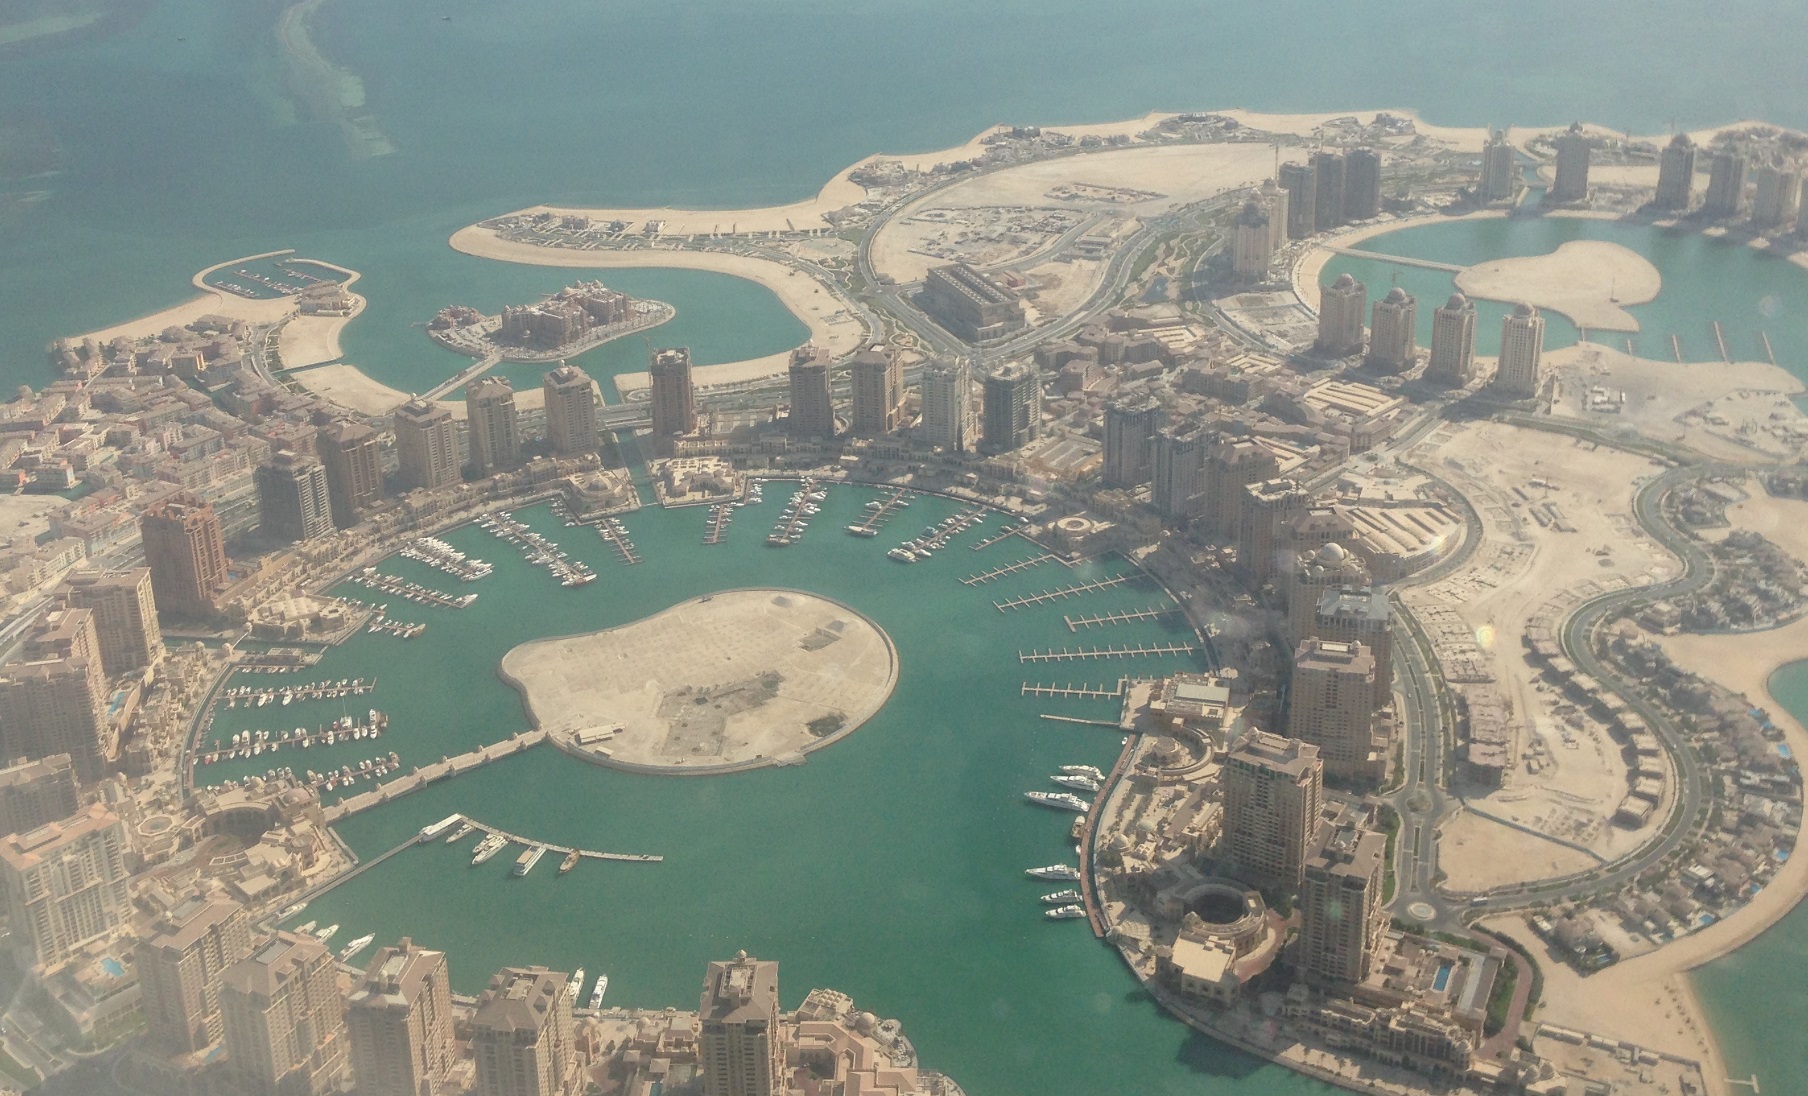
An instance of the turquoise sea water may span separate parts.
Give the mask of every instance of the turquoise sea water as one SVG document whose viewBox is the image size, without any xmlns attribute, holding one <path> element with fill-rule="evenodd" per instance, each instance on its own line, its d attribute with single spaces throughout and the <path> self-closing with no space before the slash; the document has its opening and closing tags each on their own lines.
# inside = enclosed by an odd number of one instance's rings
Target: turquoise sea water
<svg viewBox="0 0 1808 1096">
<path fill-rule="evenodd" d="M 1801 376 L 1808 375 L 1808 271 L 1770 253 L 1696 232 L 1567 217 L 1516 217 L 1423 225 L 1373 237 L 1360 244 L 1363 250 L 1464 265 L 1500 258 L 1543 255 L 1572 240 L 1603 240 L 1625 246 L 1650 260 L 1664 278 L 1659 295 L 1648 304 L 1625 306 L 1641 324 L 1639 333 L 1592 332 L 1590 336 L 1622 350 L 1630 346 L 1643 357 L 1673 361 L 1672 335 L 1687 362 L 1721 361 L 1712 325 L 1717 320 L 1734 360 L 1766 360 L 1760 332 L 1767 336 L 1778 363 Z M 1450 275 L 1441 271 L 1339 255 L 1325 267 L 1325 281 L 1347 271 L 1366 283 L 1374 300 L 1396 282 L 1419 299 L 1420 345 L 1429 345 L 1433 312 L 1455 288 Z M 1497 354 L 1501 321 L 1510 306 L 1478 301 L 1478 353 Z M 1571 346 L 1579 336 L 1573 324 L 1546 311 L 1546 347 Z"/>
<path fill-rule="evenodd" d="M 455 300 L 489 307 L 556 287 L 567 274 L 470 261 L 443 243 L 461 225 L 536 202 L 730 207 L 797 200 L 869 152 L 941 149 L 993 123 L 1103 122 L 1155 109 L 1416 107 L 1434 122 L 1553 124 L 1581 117 L 1641 133 L 1753 117 L 1808 125 L 1808 25 L 1801 0 L 1601 0 L 1582 28 L 1573 3 L 1404 0 L 1387 8 L 1255 3 L 912 0 L 630 3 L 625 0 L 327 0 L 313 23 L 324 56 L 360 78 L 374 122 L 396 151 L 361 160 L 286 75 L 273 32 L 282 0 L 156 0 L 141 21 L 111 38 L 0 55 L 0 143 L 25 134 L 57 157 L 0 179 L 0 384 L 45 381 L 44 344 L 180 301 L 195 270 L 235 256 L 287 247 L 363 271 L 372 309 L 344 337 L 348 357 L 403 388 L 443 375 L 444 358 L 409 326 Z M 332 654 L 322 676 L 382 676 L 374 703 L 397 716 L 383 749 L 428 758 L 520 727 L 520 707 L 491 674 L 504 642 L 640 616 L 700 589 L 773 581 L 838 592 L 900 634 L 941 613 L 978 629 L 908 661 L 898 697 L 871 725 L 801 769 L 653 789 L 542 752 L 495 767 L 351 823 L 347 837 L 367 851 L 473 800 L 524 830 L 593 826 L 596 840 L 639 839 L 674 859 L 640 877 L 614 869 L 481 882 L 452 857 L 414 851 L 338 896 L 347 933 L 413 934 L 451 949 L 464 988 L 504 958 L 610 968 L 624 978 L 613 999 L 658 1004 L 688 1001 L 705 960 L 742 945 L 784 961 L 787 1000 L 820 982 L 904 1018 L 928 1058 L 981 1092 L 1318 1092 L 1318 1088 L 1192 1037 L 1142 1003 L 1114 958 L 1076 929 L 1023 919 L 1021 867 L 1056 857 L 1058 823 L 1022 812 L 1012 797 L 1051 760 L 1108 747 L 1085 733 L 1033 720 L 1008 655 L 1023 641 L 1059 641 L 1062 625 L 998 620 L 934 561 L 914 570 L 949 593 L 926 598 L 887 561 L 856 568 L 815 539 L 796 552 L 764 553 L 745 518 L 716 556 L 697 556 L 695 515 L 631 519 L 650 562 L 579 592 L 524 596 L 545 575 L 506 563 L 465 614 L 397 607 L 434 627 L 413 644 L 366 636 Z M 1743 976 L 1781 978 L 1808 938 L 1800 910 L 1783 927 L 1703 975 L 1704 993 L 1734 1060 L 1784 1070 L 1801 1024 L 1779 1025 L 1776 993 L 1740 993 Z M 794 319 L 743 284 L 649 273 L 703 361 L 742 357 L 798 338 Z M 1670 324 L 1697 357 L 1706 319 L 1722 319 L 1736 341 L 1763 327 L 1779 350 L 1803 323 L 1749 316 L 1775 288 L 1733 269 L 1733 297 Z M 584 363 L 605 374 L 630 364 L 626 339 Z M 438 688 L 402 688 L 419 664 Z"/>
</svg>

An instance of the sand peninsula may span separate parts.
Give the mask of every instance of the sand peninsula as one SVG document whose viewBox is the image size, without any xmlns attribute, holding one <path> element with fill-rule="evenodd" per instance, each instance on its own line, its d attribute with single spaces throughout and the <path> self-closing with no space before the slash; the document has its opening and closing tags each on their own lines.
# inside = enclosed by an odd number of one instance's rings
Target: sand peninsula
<svg viewBox="0 0 1808 1096">
<path fill-rule="evenodd" d="M 805 754 L 839 741 L 876 713 L 889 697 L 897 680 L 898 656 L 890 638 L 876 624 L 854 609 L 818 595 L 783 589 L 743 589 L 694 598 L 635 622 L 587 634 L 531 641 L 513 648 L 501 660 L 499 674 L 520 692 L 536 726 L 566 751 L 601 764 L 642 772 L 698 776 L 801 763 Z"/>
</svg>

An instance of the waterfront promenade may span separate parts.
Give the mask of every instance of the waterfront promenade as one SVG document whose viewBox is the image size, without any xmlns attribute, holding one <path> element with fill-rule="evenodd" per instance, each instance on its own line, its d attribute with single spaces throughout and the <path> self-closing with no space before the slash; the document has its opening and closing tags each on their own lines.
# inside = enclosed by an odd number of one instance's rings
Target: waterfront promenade
<svg viewBox="0 0 1808 1096">
<path fill-rule="evenodd" d="M 487 763 L 518 754 L 539 745 L 546 740 L 547 732 L 539 730 L 521 731 L 503 741 L 495 743 L 418 768 L 408 774 L 385 782 L 355 796 L 349 796 L 324 808 L 324 821 L 331 826 L 358 812 L 399 798 L 436 782 L 469 772 Z"/>
</svg>

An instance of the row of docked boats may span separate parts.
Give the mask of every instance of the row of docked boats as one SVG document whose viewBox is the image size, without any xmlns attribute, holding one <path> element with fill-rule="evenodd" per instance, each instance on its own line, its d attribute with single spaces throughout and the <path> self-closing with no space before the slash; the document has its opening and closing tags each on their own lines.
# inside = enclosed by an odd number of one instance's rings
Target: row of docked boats
<svg viewBox="0 0 1808 1096">
<path fill-rule="evenodd" d="M 1082 893 L 1073 887 L 1040 896 L 1041 902 L 1048 907 L 1043 916 L 1050 921 L 1082 919 L 1088 917 Z M 1050 781 L 1062 786 L 1090 792 L 1100 791 L 1106 775 L 1094 765 L 1062 765 Z M 1036 804 L 1085 814 L 1091 809 L 1092 803 L 1069 792 L 1052 792 L 1033 791 L 1025 793 L 1026 798 Z M 1026 874 L 1033 879 L 1064 882 L 1079 882 L 1083 876 L 1078 868 L 1067 864 L 1053 864 L 1026 870 Z M 1074 828 L 1077 833 L 1085 820 L 1075 818 Z"/>
<path fill-rule="evenodd" d="M 494 570 L 493 565 L 483 560 L 471 558 L 448 543 L 436 537 L 422 537 L 399 550 L 399 555 L 434 568 L 466 582 L 476 581 L 491 575 Z"/>
<path fill-rule="evenodd" d="M 375 680 L 367 682 L 359 678 L 276 688 L 256 688 L 249 686 L 236 686 L 226 689 L 220 694 L 229 709 L 242 705 L 246 707 L 262 707 L 274 702 L 283 706 L 300 701 L 343 698 L 367 693 L 375 688 Z"/>
<path fill-rule="evenodd" d="M 511 843 L 512 837 L 499 832 L 490 830 L 456 813 L 421 830 L 418 837 L 420 843 L 430 843 L 445 834 L 445 844 L 454 844 L 482 828 L 485 835 L 475 848 L 471 861 L 472 866 L 482 865 L 492 859 Z M 553 847 L 529 842 L 512 869 L 512 874 L 518 878 L 527 875 Z M 578 849 L 568 849 L 559 867 L 560 876 L 570 872 L 583 856 Z"/>
<path fill-rule="evenodd" d="M 387 727 L 388 717 L 375 709 L 370 709 L 367 723 L 358 723 L 350 716 L 344 716 L 323 727 L 311 732 L 302 727 L 278 733 L 265 730 L 248 730 L 234 733 L 226 745 L 215 739 L 210 750 L 196 758 L 200 764 L 206 765 L 224 761 L 254 757 L 288 748 L 309 749 L 316 745 L 331 746 L 339 743 L 379 738 Z"/>
<path fill-rule="evenodd" d="M 309 921 L 290 930 L 297 935 L 311 935 L 324 944 L 331 940 L 339 931 L 341 926 L 335 923 L 318 929 L 316 921 Z M 351 959 L 370 946 L 375 938 L 374 934 L 367 934 L 354 939 L 337 953 L 338 960 L 342 963 L 349 963 Z"/>
<path fill-rule="evenodd" d="M 379 572 L 373 564 L 348 577 L 354 584 L 406 599 L 420 604 L 462 609 L 473 603 L 478 595 L 474 593 L 453 596 L 400 577 Z"/>
<path fill-rule="evenodd" d="M 821 505 L 827 498 L 827 491 L 821 488 L 815 479 L 806 477 L 802 481 L 790 500 L 786 505 L 767 540 L 769 546 L 782 547 L 800 542 L 812 518 L 820 513 Z"/>
<path fill-rule="evenodd" d="M 904 541 L 898 547 L 888 551 L 887 556 L 895 561 L 903 563 L 913 563 L 931 558 L 935 552 L 945 547 L 956 536 L 983 520 L 987 510 L 982 506 L 968 508 L 947 517 L 935 525 L 927 527 L 917 537 Z"/>
<path fill-rule="evenodd" d="M 498 512 L 479 519 L 477 523 L 481 528 L 520 548 L 530 564 L 547 568 L 562 585 L 569 588 L 584 586 L 596 579 L 594 571 L 581 561 L 573 558 L 553 541 L 533 530 L 510 514 Z"/>
</svg>

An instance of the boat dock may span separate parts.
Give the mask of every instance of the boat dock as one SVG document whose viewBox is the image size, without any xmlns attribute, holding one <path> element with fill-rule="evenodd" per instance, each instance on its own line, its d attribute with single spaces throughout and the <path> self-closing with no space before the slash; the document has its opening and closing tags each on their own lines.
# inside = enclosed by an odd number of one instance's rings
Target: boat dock
<svg viewBox="0 0 1808 1096">
<path fill-rule="evenodd" d="M 1112 769 L 1101 783 L 1099 792 L 1094 796 L 1091 807 L 1085 815 L 1078 842 L 1081 889 L 1089 923 L 1096 937 L 1103 939 L 1107 937 L 1108 926 L 1101 907 L 1102 903 L 1096 891 L 1092 867 L 1093 845 L 1099 818 L 1106 806 L 1109 797 L 1127 768 L 1139 744 L 1134 737 L 1125 743 Z"/>
<path fill-rule="evenodd" d="M 960 580 L 963 585 L 976 586 L 1016 573 L 1034 568 L 1058 558 L 1052 553 L 1043 553 L 1017 562 L 965 577 Z"/>
<path fill-rule="evenodd" d="M 1767 359 L 1771 365 L 1776 366 L 1777 364 L 1773 348 L 1766 332 L 1760 330 L 1759 337 L 1763 346 Z"/>
<path fill-rule="evenodd" d="M 910 492 L 904 489 L 895 489 L 891 495 L 881 500 L 882 504 L 880 508 L 868 512 L 863 520 L 850 526 L 848 530 L 850 535 L 869 536 L 874 535 L 895 516 L 898 512 L 909 504 Z"/>
<path fill-rule="evenodd" d="M 1060 599 L 1065 599 L 1095 591 L 1125 584 L 1137 576 L 1127 574 L 1042 592 L 1002 602 L 994 602 L 995 606 L 1001 613 Z"/>
<path fill-rule="evenodd" d="M 329 826 L 363 810 L 391 801 L 435 782 L 468 772 L 489 762 L 502 759 L 524 751 L 544 742 L 547 736 L 544 730 L 523 731 L 507 739 L 469 752 L 415 768 L 412 772 L 398 776 L 357 795 L 347 797 L 331 805 L 323 805 L 324 822 Z"/>
<path fill-rule="evenodd" d="M 979 551 L 992 546 L 1018 534 L 1022 526 L 1006 526 L 995 534 L 970 545 L 971 550 Z"/>
<path fill-rule="evenodd" d="M 732 519 L 733 507 L 728 504 L 716 504 L 709 507 L 705 530 L 702 542 L 706 545 L 714 545 L 720 543 L 726 533 Z"/>
<path fill-rule="evenodd" d="M 537 532 L 507 513 L 499 511 L 481 518 L 477 523 L 480 527 L 520 549 L 530 564 L 546 567 L 551 575 L 567 588 L 579 587 L 595 580 L 595 574 L 586 564 L 569 556 L 557 543 Z"/>
<path fill-rule="evenodd" d="M 1077 618 L 1064 615 L 1063 619 L 1071 633 L 1076 632 L 1081 628 L 1088 628 L 1096 626 L 1118 626 L 1148 620 L 1158 620 L 1177 615 L 1179 609 L 1171 608 L 1152 607 L 1142 610 L 1115 612 Z"/>
<path fill-rule="evenodd" d="M 1121 699 L 1127 688 L 1128 679 L 1120 678 L 1116 685 L 1111 687 L 1082 684 L 1077 686 L 1070 683 L 1064 686 L 1034 684 L 1026 682 L 1021 684 L 1020 695 L 1025 696 L 1052 697 L 1067 699 Z"/>
<path fill-rule="evenodd" d="M 1728 349 L 1721 323 L 1717 320 L 1711 321 L 1715 339 L 1722 360 L 1730 364 L 1733 360 Z"/>
<path fill-rule="evenodd" d="M 599 536 L 614 549 L 620 562 L 626 565 L 633 565 L 642 562 L 643 557 L 639 554 L 625 526 L 616 518 L 612 516 L 605 518 L 595 526 Z M 726 527 L 727 522 L 725 518 L 722 523 L 722 527 Z M 707 540 L 706 543 L 715 543 Z"/>
<path fill-rule="evenodd" d="M 228 701 L 228 708 L 239 706 L 251 707 L 274 703 L 298 702 L 310 700 L 333 699 L 366 694 L 374 690 L 377 682 L 374 678 L 367 682 L 360 678 L 347 680 L 276 688 L 254 688 L 247 686 L 228 688 L 220 696 Z"/>
<path fill-rule="evenodd" d="M 358 585 L 422 604 L 457 609 L 465 608 L 476 600 L 477 594 L 471 593 L 455 596 L 444 593 L 398 577 L 379 572 L 373 566 L 349 577 L 351 582 Z"/>
<path fill-rule="evenodd" d="M 482 822 L 468 815 L 463 815 L 461 819 L 475 830 L 490 836 L 500 837 L 510 843 L 530 848 L 538 848 L 562 856 L 575 852 L 582 858 L 608 861 L 640 863 L 658 863 L 663 861 L 663 855 L 618 853 L 574 848 L 528 838 Z"/>
<path fill-rule="evenodd" d="M 493 573 L 493 566 L 485 561 L 470 559 L 444 541 L 433 537 L 424 537 L 400 548 L 398 555 L 421 563 L 467 582 L 476 581 Z"/>
<path fill-rule="evenodd" d="M 1196 646 L 1185 644 L 1152 644 L 1118 647 L 1062 649 L 1043 652 L 1019 652 L 1019 663 L 1115 658 L 1144 657 L 1191 654 L 1197 651 Z"/>
<path fill-rule="evenodd" d="M 369 633 L 382 633 L 405 639 L 416 638 L 426 630 L 425 623 L 413 623 L 395 620 L 384 616 L 378 616 L 366 627 Z"/>
</svg>

